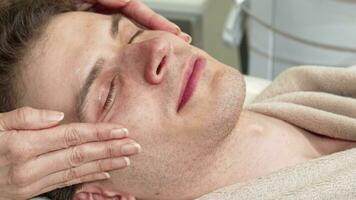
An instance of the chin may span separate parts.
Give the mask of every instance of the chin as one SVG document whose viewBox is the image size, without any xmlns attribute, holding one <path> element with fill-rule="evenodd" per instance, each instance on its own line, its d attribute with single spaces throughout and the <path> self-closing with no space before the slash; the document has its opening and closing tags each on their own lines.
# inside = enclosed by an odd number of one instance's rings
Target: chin
<svg viewBox="0 0 356 200">
<path fill-rule="evenodd" d="M 218 81 L 218 87 L 216 91 L 216 106 L 214 114 L 213 123 L 217 137 L 222 139 L 231 134 L 237 123 L 243 108 L 243 104 L 245 99 L 245 82 L 240 72 L 235 69 L 224 65 L 222 74 Z"/>
<path fill-rule="evenodd" d="M 202 94 L 192 105 L 194 106 L 194 115 L 191 115 L 186 122 L 195 124 L 193 132 L 195 136 L 195 141 L 203 145 L 214 145 L 224 139 L 231 134 L 236 125 L 241 114 L 245 97 L 245 82 L 240 72 L 233 68 L 216 61 L 212 61 L 214 70 L 209 74 L 213 74 L 212 76 L 208 75 L 210 81 L 203 83 L 209 85 L 202 90 L 209 91 L 209 95 L 207 97 L 203 91 Z"/>
</svg>

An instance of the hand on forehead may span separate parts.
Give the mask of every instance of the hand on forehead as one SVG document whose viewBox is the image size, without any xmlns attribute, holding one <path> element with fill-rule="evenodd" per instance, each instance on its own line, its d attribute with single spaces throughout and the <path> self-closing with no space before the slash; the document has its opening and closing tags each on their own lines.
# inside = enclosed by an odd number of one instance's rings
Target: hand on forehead
<svg viewBox="0 0 356 200">
<path fill-rule="evenodd" d="M 180 28 L 175 24 L 171 22 L 151 9 L 141 2 L 137 0 L 74 0 L 76 5 L 79 10 L 92 10 L 98 12 L 111 13 L 115 13 L 119 12 L 136 21 L 142 25 L 150 29 L 167 31 L 177 35 L 186 41 L 190 43 L 192 39 L 188 34 L 181 32 Z"/>
</svg>

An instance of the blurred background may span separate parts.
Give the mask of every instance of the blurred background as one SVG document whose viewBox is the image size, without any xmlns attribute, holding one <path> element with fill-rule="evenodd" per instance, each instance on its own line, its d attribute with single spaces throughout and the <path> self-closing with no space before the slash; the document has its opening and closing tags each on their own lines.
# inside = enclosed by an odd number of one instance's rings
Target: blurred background
<svg viewBox="0 0 356 200">
<path fill-rule="evenodd" d="M 304 65 L 317 65 L 343 67 L 356 65 L 356 0 L 143 0 L 148 6 L 178 24 L 182 29 L 193 37 L 193 44 L 203 49 L 219 60 L 249 75 L 271 80 L 284 70 L 293 66 Z"/>
<path fill-rule="evenodd" d="M 231 66 L 239 68 L 240 66 L 240 61 L 237 48 L 231 48 L 224 43 L 222 36 L 226 20 L 230 10 L 233 6 L 234 2 L 230 0 L 143 0 L 146 4 L 161 14 L 178 24 L 182 29 L 193 37 L 193 44 L 203 49 L 219 60 Z"/>
</svg>

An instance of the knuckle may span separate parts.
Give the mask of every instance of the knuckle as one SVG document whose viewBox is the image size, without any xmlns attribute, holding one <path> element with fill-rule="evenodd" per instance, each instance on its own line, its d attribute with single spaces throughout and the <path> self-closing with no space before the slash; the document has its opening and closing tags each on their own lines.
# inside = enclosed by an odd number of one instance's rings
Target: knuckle
<svg viewBox="0 0 356 200">
<path fill-rule="evenodd" d="M 69 182 L 66 182 L 58 184 L 56 188 L 61 189 L 59 188 L 64 188 L 70 186 Z"/>
<path fill-rule="evenodd" d="M 28 199 L 29 196 L 32 196 L 33 191 L 30 187 L 26 186 L 24 187 L 18 188 L 16 192 L 17 195 L 15 196 L 19 197 L 16 199 Z"/>
<path fill-rule="evenodd" d="M 122 140 L 122 145 L 127 144 L 136 143 L 133 139 L 129 138 L 125 138 L 127 139 Z"/>
<path fill-rule="evenodd" d="M 110 143 L 107 143 L 106 148 L 106 153 L 108 157 L 114 157 L 115 155 L 115 148 L 114 144 Z"/>
<path fill-rule="evenodd" d="M 16 113 L 17 116 L 19 120 L 26 124 L 26 123 L 30 123 L 30 119 L 34 114 L 34 109 L 33 109 L 30 107 L 24 107 L 19 109 L 18 109 Z"/>
<path fill-rule="evenodd" d="M 49 116 L 47 112 L 49 111 L 42 110 L 38 110 L 38 115 L 42 121 L 46 121 L 47 120 Z"/>
<path fill-rule="evenodd" d="M 75 167 L 79 166 L 80 165 L 84 162 L 85 158 L 85 156 L 83 150 L 80 148 L 77 147 L 73 148 L 70 152 L 69 158 L 69 162 L 70 166 Z"/>
<path fill-rule="evenodd" d="M 20 107 L 19 111 L 26 114 L 27 113 L 31 113 L 35 110 L 33 108 L 26 106 L 21 108 Z"/>
<path fill-rule="evenodd" d="M 130 3 L 130 6 L 128 8 L 130 13 L 134 13 L 135 14 L 139 12 L 139 8 L 143 5 L 141 3 L 136 0 L 132 0 Z"/>
<path fill-rule="evenodd" d="M 13 134 L 11 138 L 8 141 L 8 156 L 9 160 L 16 162 L 22 162 L 28 160 L 31 156 L 31 149 L 27 143 L 21 142 L 23 141 L 19 135 L 17 135 Z"/>
<path fill-rule="evenodd" d="M 85 179 L 81 177 L 82 178 L 75 178 L 71 180 L 68 180 L 62 183 L 60 183 L 60 186 L 59 184 L 58 188 L 62 188 L 70 186 L 75 185 L 82 183 L 86 182 L 85 181 Z"/>
<path fill-rule="evenodd" d="M 95 135 L 98 141 L 104 141 L 105 139 L 105 138 L 101 131 L 100 132 L 100 128 L 99 124 L 95 124 L 94 123 L 93 128 L 95 132 Z"/>
<path fill-rule="evenodd" d="M 99 172 L 104 172 L 105 170 L 105 163 L 104 165 L 103 161 L 96 161 L 96 165 L 98 173 Z"/>
<path fill-rule="evenodd" d="M 71 147 L 76 145 L 81 144 L 81 143 L 82 137 L 81 139 L 80 133 L 78 129 L 79 128 L 73 127 L 68 126 L 65 130 L 64 138 L 64 142 L 66 147 Z"/>
<path fill-rule="evenodd" d="M 160 21 L 160 15 L 154 13 L 153 12 L 149 18 L 148 24 L 149 23 L 148 25 L 152 27 L 156 24 L 159 19 Z"/>
<path fill-rule="evenodd" d="M 67 182 L 78 178 L 78 174 L 76 170 L 74 169 L 76 168 L 74 168 L 67 170 L 67 172 L 65 174 L 63 181 L 64 184 Z"/>
<path fill-rule="evenodd" d="M 26 172 L 22 170 L 18 167 L 12 167 L 10 170 L 8 181 L 9 184 L 12 185 L 17 186 L 19 188 L 26 187 L 24 186 L 28 185 L 30 177 Z"/>
</svg>

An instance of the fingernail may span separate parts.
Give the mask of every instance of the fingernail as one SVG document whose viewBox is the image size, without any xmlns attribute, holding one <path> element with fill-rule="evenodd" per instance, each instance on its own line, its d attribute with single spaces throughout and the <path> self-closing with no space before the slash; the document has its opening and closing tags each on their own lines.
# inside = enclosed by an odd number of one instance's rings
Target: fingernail
<svg viewBox="0 0 356 200">
<path fill-rule="evenodd" d="M 130 159 L 127 157 L 123 157 L 125 158 L 116 158 L 112 160 L 112 162 L 113 168 L 117 169 L 129 166 L 130 164 Z"/>
<path fill-rule="evenodd" d="M 78 193 L 80 194 L 76 194 L 75 197 L 76 200 L 87 200 L 89 197 L 90 196 L 86 193 Z"/>
<path fill-rule="evenodd" d="M 174 24 L 175 28 L 174 26 L 175 32 L 174 33 L 178 35 L 181 33 L 181 30 L 179 26 L 175 25 Z"/>
<path fill-rule="evenodd" d="M 131 144 L 126 144 L 123 146 L 122 146 L 121 150 L 122 154 L 126 155 L 130 155 L 139 153 L 141 150 L 141 146 L 139 144 L 135 143 L 129 143 Z"/>
<path fill-rule="evenodd" d="M 63 120 L 64 118 L 64 113 L 62 112 L 53 112 L 49 113 L 46 117 L 48 121 L 53 122 L 58 122 Z"/>
<path fill-rule="evenodd" d="M 124 3 L 128 3 L 132 0 L 122 0 L 120 1 Z"/>
<path fill-rule="evenodd" d="M 191 43 L 192 41 L 192 37 L 189 35 L 185 33 L 181 33 L 181 35 L 186 42 Z"/>
<path fill-rule="evenodd" d="M 127 137 L 129 132 L 128 129 L 124 128 L 120 128 L 122 129 L 113 129 L 111 132 L 113 138 L 117 138 L 118 139 Z"/>
<path fill-rule="evenodd" d="M 105 172 L 104 174 L 103 172 L 104 177 L 107 179 L 111 178 L 111 175 L 109 173 Z"/>
</svg>

